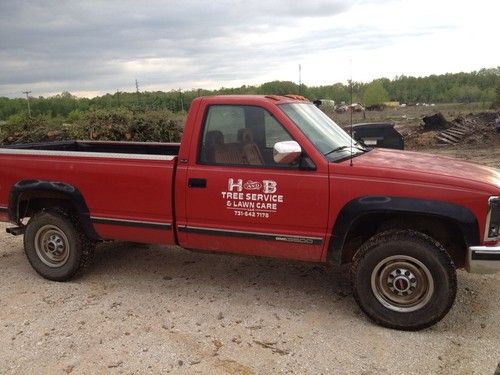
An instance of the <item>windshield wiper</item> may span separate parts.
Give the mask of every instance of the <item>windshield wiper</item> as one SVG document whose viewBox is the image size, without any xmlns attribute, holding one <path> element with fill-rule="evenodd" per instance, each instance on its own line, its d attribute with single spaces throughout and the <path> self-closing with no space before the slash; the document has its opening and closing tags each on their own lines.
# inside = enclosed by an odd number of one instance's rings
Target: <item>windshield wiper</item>
<svg viewBox="0 0 500 375">
<path fill-rule="evenodd" d="M 327 156 L 335 152 L 340 151 L 344 149 L 348 148 L 351 146 L 344 145 L 342 146 L 340 146 L 324 154 L 324 156 Z"/>
<path fill-rule="evenodd" d="M 335 152 L 337 152 L 351 147 L 350 145 L 342 145 L 344 146 L 340 146 L 330 151 L 323 155 L 326 156 L 327 156 Z M 352 145 L 352 149 L 353 148 L 355 148 L 361 151 L 366 151 L 366 150 L 358 146 L 358 148 L 356 145 Z"/>
</svg>

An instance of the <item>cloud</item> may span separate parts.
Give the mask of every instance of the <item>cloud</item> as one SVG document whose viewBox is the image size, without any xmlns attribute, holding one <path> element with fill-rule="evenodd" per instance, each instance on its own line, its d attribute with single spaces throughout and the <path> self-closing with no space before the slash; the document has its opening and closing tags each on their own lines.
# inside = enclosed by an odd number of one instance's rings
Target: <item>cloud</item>
<svg viewBox="0 0 500 375">
<path fill-rule="evenodd" d="M 276 34 L 277 30 L 288 29 L 301 19 L 336 15 L 349 8 L 346 2 L 313 1 L 294 4 L 287 1 L 262 2 L 250 1 L 174 1 L 170 2 L 148 1 L 139 3 L 135 1 L 102 1 L 92 2 L 70 1 L 20 2 L 14 1 L 1 1 L 0 10 L 0 34 L 6 36 L 0 39 L 0 59 L 2 66 L 0 73 L 0 92 L 12 90 L 16 85 L 52 87 L 52 91 L 89 89 L 108 90 L 126 87 L 138 76 L 146 85 L 161 82 L 167 86 L 184 81 L 209 79 L 222 81 L 236 74 L 242 74 L 243 79 L 259 72 L 244 74 L 246 68 L 256 69 L 257 61 L 250 63 L 251 59 L 259 58 L 260 62 L 277 59 L 276 53 L 266 36 Z"/>
<path fill-rule="evenodd" d="M 66 90 L 73 92 L 104 92 L 133 89 L 134 78 L 138 78 L 142 89 L 161 89 L 205 87 L 211 88 L 236 84 L 263 82 L 268 79 L 292 79 L 297 75 L 292 71 L 301 60 L 311 67 L 326 65 L 326 59 L 346 67 L 338 62 L 346 60 L 348 54 L 357 55 L 351 51 L 370 51 L 453 30 L 455 23 L 420 20 L 421 25 L 411 18 L 401 19 L 390 11 L 404 11 L 405 6 L 396 1 L 346 1 L 310 0 L 305 2 L 238 0 L 214 0 L 207 2 L 190 0 L 178 1 L 64 1 L 53 0 L 37 1 L 1 0 L 0 5 L 0 96 L 18 96 L 23 89 L 29 88 L 37 95 L 60 92 Z M 322 77 L 311 74 L 310 79 L 315 82 Z M 383 16 L 389 12 L 390 18 Z"/>
</svg>

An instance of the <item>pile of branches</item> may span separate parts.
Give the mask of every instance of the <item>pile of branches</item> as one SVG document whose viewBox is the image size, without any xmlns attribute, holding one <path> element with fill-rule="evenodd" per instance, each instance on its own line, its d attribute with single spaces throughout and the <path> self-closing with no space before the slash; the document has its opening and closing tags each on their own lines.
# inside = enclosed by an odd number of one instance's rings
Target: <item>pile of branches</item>
<svg viewBox="0 0 500 375">
<path fill-rule="evenodd" d="M 58 140 L 63 139 L 63 133 L 61 124 L 57 124 L 46 116 L 41 116 L 29 117 L 26 115 L 11 116 L 8 122 L 0 125 L 0 142 L 4 144 L 38 142 L 44 140 Z"/>
<path fill-rule="evenodd" d="M 84 140 L 155 142 L 179 142 L 181 137 L 185 115 L 165 110 L 157 110 L 142 112 L 134 112 L 127 109 L 120 108 L 109 110 L 101 109 L 87 112 L 72 122 L 66 122 L 62 119 L 55 119 L 45 116 L 29 117 L 25 115 L 12 117 L 4 124 L 0 125 L 0 143 L 6 144 L 40 142 L 75 139 Z"/>
</svg>

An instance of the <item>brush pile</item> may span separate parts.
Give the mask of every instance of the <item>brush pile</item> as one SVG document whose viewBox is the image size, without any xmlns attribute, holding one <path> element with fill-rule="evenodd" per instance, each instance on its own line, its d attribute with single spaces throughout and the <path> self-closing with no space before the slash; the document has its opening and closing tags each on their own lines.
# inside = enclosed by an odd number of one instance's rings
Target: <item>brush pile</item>
<svg viewBox="0 0 500 375">
<path fill-rule="evenodd" d="M 119 109 L 105 110 L 101 109 L 84 113 L 80 118 L 71 123 L 64 123 L 57 119 L 52 119 L 47 116 L 37 116 L 33 117 L 21 116 L 11 119 L 6 123 L 0 125 L 0 144 L 26 143 L 63 140 L 71 139 L 113 141 L 166 142 L 178 142 L 181 137 L 185 114 L 178 114 L 165 110 L 157 110 L 142 112 L 134 112 L 127 109 Z"/>
</svg>

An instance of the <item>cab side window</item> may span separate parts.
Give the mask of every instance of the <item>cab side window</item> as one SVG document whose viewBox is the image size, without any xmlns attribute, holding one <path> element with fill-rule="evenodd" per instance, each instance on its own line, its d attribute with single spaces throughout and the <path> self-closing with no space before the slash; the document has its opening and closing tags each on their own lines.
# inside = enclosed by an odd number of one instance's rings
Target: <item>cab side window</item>
<svg viewBox="0 0 500 375">
<path fill-rule="evenodd" d="M 272 149 L 275 143 L 283 141 L 288 141 L 293 140 L 286 130 L 282 127 L 280 123 L 266 111 L 264 117 L 265 122 L 266 144 L 266 148 Z"/>
<path fill-rule="evenodd" d="M 208 108 L 205 120 L 200 148 L 199 162 L 206 164 L 248 166 L 274 167 L 278 166 L 273 159 L 273 147 L 276 142 L 292 140 L 292 138 L 279 122 L 267 111 L 261 107 L 234 105 L 213 105 Z M 278 167 L 283 168 L 283 164 Z"/>
</svg>

